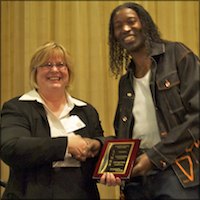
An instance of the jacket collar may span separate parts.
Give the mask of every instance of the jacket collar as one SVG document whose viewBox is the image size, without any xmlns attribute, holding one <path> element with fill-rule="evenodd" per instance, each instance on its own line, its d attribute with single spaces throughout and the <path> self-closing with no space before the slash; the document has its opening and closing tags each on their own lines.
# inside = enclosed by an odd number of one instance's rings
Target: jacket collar
<svg viewBox="0 0 200 200">
<path fill-rule="evenodd" d="M 164 42 L 161 43 L 151 42 L 151 51 L 150 56 L 153 57 L 166 53 L 164 52 L 166 51 Z M 128 71 L 132 71 L 132 69 L 133 69 L 135 65 L 132 59 L 128 67 Z"/>
<path fill-rule="evenodd" d="M 37 91 L 36 90 L 32 90 L 28 92 L 23 95 L 19 98 L 19 101 L 36 101 L 42 104 L 44 104 L 44 102 Z M 86 103 L 82 101 L 72 97 L 69 93 L 66 92 L 67 99 L 69 103 L 70 106 L 76 105 L 77 106 L 84 106 L 88 105 Z"/>
<path fill-rule="evenodd" d="M 164 53 L 165 53 L 165 44 L 163 43 L 159 43 L 153 42 L 151 43 L 152 47 L 152 50 L 150 55 L 153 57 L 154 56 L 160 55 Z"/>
</svg>

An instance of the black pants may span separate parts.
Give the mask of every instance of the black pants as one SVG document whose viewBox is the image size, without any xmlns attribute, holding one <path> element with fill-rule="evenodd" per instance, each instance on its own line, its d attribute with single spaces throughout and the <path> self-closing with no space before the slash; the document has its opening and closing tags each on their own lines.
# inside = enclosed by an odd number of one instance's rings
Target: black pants
<svg viewBox="0 0 200 200">
<path fill-rule="evenodd" d="M 77 167 L 69 167 L 65 168 L 56 168 L 54 169 L 54 173 L 52 176 L 52 189 L 53 199 L 57 199 L 62 200 L 60 199 L 77 200 L 82 200 L 80 199 L 89 200 L 99 200 L 99 193 L 96 184 L 92 180 L 86 180 L 82 174 L 81 168 Z"/>
</svg>

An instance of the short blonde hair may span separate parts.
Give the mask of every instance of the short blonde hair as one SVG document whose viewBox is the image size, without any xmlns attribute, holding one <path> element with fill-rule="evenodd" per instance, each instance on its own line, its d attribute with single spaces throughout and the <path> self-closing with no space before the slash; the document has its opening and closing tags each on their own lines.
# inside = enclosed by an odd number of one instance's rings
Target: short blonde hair
<svg viewBox="0 0 200 200">
<path fill-rule="evenodd" d="M 35 53 L 34 53 L 30 62 L 30 84 L 32 88 L 37 89 L 38 89 L 38 85 L 36 79 L 37 71 L 37 67 L 41 66 L 46 63 L 51 56 L 55 54 L 62 55 L 67 66 L 69 74 L 69 79 L 67 87 L 66 85 L 66 89 L 68 88 L 72 80 L 73 75 L 72 68 L 72 63 L 70 55 L 63 46 L 54 42 L 48 42 L 38 48 Z"/>
</svg>

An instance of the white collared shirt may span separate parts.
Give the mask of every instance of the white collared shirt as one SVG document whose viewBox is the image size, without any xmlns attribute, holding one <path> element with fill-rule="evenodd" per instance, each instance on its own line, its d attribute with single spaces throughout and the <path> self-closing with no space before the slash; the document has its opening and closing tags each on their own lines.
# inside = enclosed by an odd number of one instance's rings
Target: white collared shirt
<svg viewBox="0 0 200 200">
<path fill-rule="evenodd" d="M 87 105 L 86 103 L 72 97 L 67 93 L 66 94 L 68 104 L 65 105 L 63 110 L 59 117 L 56 117 L 53 113 L 47 106 L 43 99 L 41 97 L 36 90 L 32 90 L 30 91 L 19 98 L 20 101 L 36 101 L 42 104 L 43 104 L 47 114 L 47 118 L 49 123 L 50 129 L 50 133 L 52 138 L 59 137 L 69 137 L 74 134 L 74 130 L 75 131 L 82 128 L 86 126 L 82 120 L 76 115 L 72 115 L 72 116 L 69 115 L 70 111 L 74 108 L 75 104 L 77 106 L 83 106 Z M 68 153 L 68 149 L 66 149 L 65 158 L 64 156 L 64 161 L 58 161 L 53 163 L 53 167 L 80 167 L 80 162 L 75 159 Z"/>
</svg>

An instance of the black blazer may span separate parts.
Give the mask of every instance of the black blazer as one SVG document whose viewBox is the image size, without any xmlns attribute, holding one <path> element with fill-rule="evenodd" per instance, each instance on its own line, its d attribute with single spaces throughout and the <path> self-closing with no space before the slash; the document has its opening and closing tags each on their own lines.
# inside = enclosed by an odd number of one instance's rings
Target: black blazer
<svg viewBox="0 0 200 200">
<path fill-rule="evenodd" d="M 12 99 L 4 104 L 1 113 L 1 158 L 10 168 L 10 176 L 2 199 L 82 199 L 98 199 L 99 196 L 95 181 L 92 180 L 92 174 L 98 157 L 89 160 L 88 158 L 86 162 L 82 162 L 80 168 L 66 168 L 56 169 L 52 168 L 52 162 L 63 160 L 68 142 L 67 137 L 50 138 L 50 129 L 45 110 L 42 104 L 41 104 L 36 101 L 19 101 L 19 97 L 17 97 Z M 89 104 L 85 106 L 75 106 L 69 115 L 77 115 L 87 126 L 74 132 L 84 137 L 97 138 L 103 141 L 103 131 L 100 123 L 98 114 L 94 107 Z"/>
</svg>

